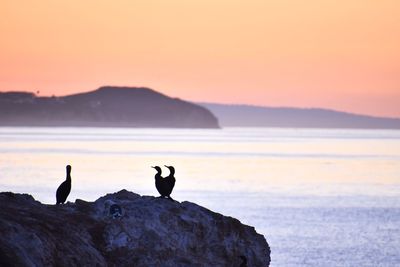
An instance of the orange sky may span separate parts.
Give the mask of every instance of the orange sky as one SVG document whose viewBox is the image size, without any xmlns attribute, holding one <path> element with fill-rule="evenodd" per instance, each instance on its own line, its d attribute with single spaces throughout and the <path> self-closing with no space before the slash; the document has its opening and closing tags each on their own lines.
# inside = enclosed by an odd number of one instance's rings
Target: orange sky
<svg viewBox="0 0 400 267">
<path fill-rule="evenodd" d="M 107 1 L 97 0 L 39 1 L 1 0 L 0 8 L 0 91 L 20 90 L 29 91 L 40 90 L 40 95 L 62 95 L 95 89 L 102 85 L 146 86 L 169 95 L 189 100 L 229 103 L 241 103 L 271 106 L 320 107 L 374 115 L 400 117 L 400 0 L 246 0 L 125 0 Z"/>
</svg>

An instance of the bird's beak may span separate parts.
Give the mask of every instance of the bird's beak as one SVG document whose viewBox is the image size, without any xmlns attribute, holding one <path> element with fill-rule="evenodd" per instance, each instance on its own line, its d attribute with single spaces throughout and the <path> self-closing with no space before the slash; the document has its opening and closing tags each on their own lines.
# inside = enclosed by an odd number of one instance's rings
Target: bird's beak
<svg viewBox="0 0 400 267">
<path fill-rule="evenodd" d="M 151 166 L 151 168 L 156 168 L 153 166 Z"/>
<path fill-rule="evenodd" d="M 169 166 L 165 165 L 164 166 L 168 168 L 169 168 Z"/>
</svg>

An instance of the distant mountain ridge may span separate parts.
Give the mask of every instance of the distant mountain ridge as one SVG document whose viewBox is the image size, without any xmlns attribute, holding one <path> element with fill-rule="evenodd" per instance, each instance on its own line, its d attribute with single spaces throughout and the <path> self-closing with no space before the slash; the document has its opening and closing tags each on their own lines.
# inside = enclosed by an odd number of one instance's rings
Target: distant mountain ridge
<svg viewBox="0 0 400 267">
<path fill-rule="evenodd" d="M 326 109 L 312 108 L 308 109 L 304 108 L 285 108 L 265 107 L 245 105 L 231 105 L 207 103 L 196 103 L 211 111 L 218 118 L 219 122 L 222 127 L 278 127 L 311 128 L 353 128 L 376 129 L 400 129 L 400 119 L 394 118 L 385 118 L 354 114 Z"/>
<path fill-rule="evenodd" d="M 354 128 L 377 129 L 400 129 L 400 119 L 368 116 L 317 108 L 280 108 L 243 105 L 231 105 L 207 103 L 193 103 L 164 95 L 151 89 L 142 87 L 125 87 L 105 86 L 93 91 L 59 97 L 40 97 L 30 92 L 0 92 L 0 126 L 76 126 L 99 127 L 127 127 L 170 128 L 208 128 L 231 127 L 279 127 L 302 128 Z"/>
<path fill-rule="evenodd" d="M 112 127 L 187 128 L 219 128 L 217 118 L 205 108 L 189 102 L 167 96 L 148 88 L 104 86 L 94 91 L 59 97 L 39 97 L 31 93 L 23 92 L 0 92 L 0 126 L 87 126 Z"/>
</svg>

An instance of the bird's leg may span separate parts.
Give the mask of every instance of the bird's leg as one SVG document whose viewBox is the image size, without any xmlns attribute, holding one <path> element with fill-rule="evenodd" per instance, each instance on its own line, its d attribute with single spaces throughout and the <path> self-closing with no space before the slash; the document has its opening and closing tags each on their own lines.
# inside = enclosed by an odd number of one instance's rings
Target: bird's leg
<svg viewBox="0 0 400 267">
<path fill-rule="evenodd" d="M 174 201 L 172 198 L 173 197 L 168 196 L 167 197 L 169 200 Z"/>
</svg>

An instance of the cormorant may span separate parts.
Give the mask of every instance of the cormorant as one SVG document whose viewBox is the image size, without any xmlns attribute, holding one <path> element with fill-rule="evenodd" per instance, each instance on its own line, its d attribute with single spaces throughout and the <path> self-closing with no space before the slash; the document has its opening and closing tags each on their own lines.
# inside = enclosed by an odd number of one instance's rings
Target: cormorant
<svg viewBox="0 0 400 267">
<path fill-rule="evenodd" d="M 158 166 L 151 167 L 157 170 L 157 174 L 155 176 L 155 185 L 162 198 L 167 197 L 168 197 L 169 194 L 168 193 L 169 190 L 166 182 L 164 179 L 161 175 L 162 169 Z"/>
<path fill-rule="evenodd" d="M 61 204 L 63 204 L 66 200 L 71 190 L 71 167 L 72 166 L 68 165 L 66 167 L 66 179 L 58 188 L 56 192 L 56 205 Z"/>
<path fill-rule="evenodd" d="M 172 193 L 175 183 L 176 180 L 174 176 L 175 172 L 175 170 L 173 166 L 169 166 L 165 165 L 165 167 L 167 167 L 169 169 L 170 173 L 167 177 L 164 178 L 167 185 L 168 190 L 167 194 L 168 198 L 172 200 L 172 198 L 170 196 L 171 192 Z"/>
</svg>

